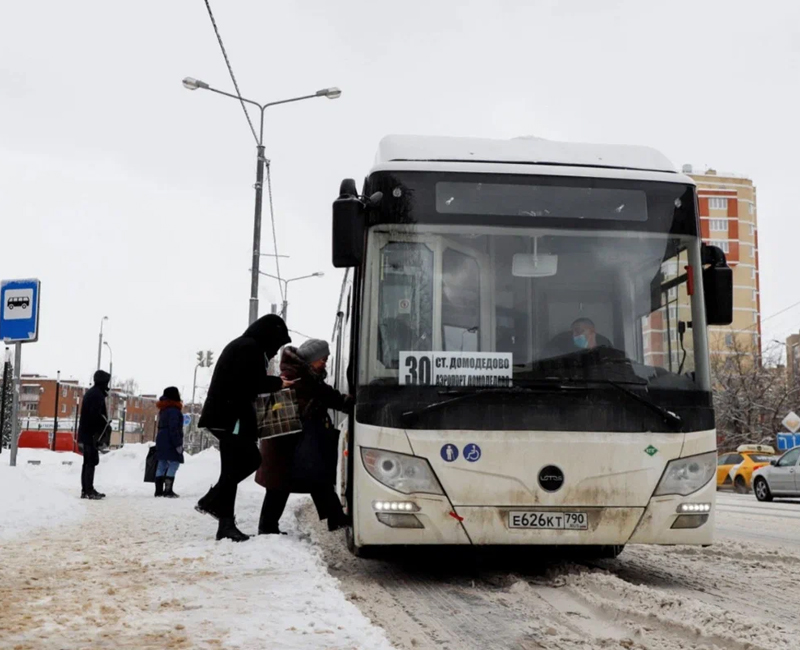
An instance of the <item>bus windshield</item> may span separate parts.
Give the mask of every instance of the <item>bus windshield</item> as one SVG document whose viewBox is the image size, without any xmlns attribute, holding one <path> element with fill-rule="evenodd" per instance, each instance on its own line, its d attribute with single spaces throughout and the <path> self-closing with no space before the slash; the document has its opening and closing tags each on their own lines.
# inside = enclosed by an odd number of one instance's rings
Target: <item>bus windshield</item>
<svg viewBox="0 0 800 650">
<path fill-rule="evenodd" d="M 675 426 L 638 401 L 650 402 L 671 414 L 681 413 L 683 431 L 713 427 L 707 361 L 693 350 L 705 350 L 704 314 L 693 280 L 701 275 L 699 239 L 693 234 L 639 230 L 430 223 L 375 224 L 370 231 L 366 272 L 359 382 L 361 416 L 385 426 L 445 428 L 524 428 L 620 431 L 674 431 Z M 476 398 L 456 401 L 412 422 L 400 417 L 457 396 L 474 394 Z M 620 385 L 640 398 L 634 401 L 619 392 Z"/>
</svg>

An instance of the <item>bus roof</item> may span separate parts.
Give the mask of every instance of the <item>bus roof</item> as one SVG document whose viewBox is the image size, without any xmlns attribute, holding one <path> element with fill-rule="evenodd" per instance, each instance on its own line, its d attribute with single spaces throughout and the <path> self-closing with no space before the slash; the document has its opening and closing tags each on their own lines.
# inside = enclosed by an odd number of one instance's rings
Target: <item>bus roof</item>
<svg viewBox="0 0 800 650">
<path fill-rule="evenodd" d="M 376 165 L 400 161 L 502 163 L 586 167 L 677 173 L 675 168 L 665 156 L 656 150 L 648 147 L 628 145 L 606 145 L 560 142 L 534 137 L 522 137 L 506 140 L 436 136 L 388 135 L 381 140 L 376 157 Z"/>
</svg>

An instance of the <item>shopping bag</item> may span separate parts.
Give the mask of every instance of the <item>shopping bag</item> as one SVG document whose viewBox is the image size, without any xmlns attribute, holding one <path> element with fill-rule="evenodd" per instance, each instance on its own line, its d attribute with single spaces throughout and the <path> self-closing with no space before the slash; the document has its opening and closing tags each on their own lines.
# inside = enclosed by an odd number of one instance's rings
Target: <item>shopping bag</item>
<svg viewBox="0 0 800 650">
<path fill-rule="evenodd" d="M 256 409 L 258 429 L 258 436 L 261 439 L 299 433 L 302 429 L 299 407 L 294 389 L 288 388 L 275 393 L 259 395 L 256 401 Z"/>
<path fill-rule="evenodd" d="M 145 465 L 144 482 L 154 483 L 155 482 L 157 466 L 156 447 L 153 446 L 149 448 Z"/>
</svg>

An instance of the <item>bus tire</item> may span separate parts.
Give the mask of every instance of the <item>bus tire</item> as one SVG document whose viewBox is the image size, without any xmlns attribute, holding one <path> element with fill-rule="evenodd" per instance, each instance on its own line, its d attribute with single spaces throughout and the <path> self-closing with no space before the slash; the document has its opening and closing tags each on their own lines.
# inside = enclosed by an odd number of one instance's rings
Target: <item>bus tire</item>
<svg viewBox="0 0 800 650">
<path fill-rule="evenodd" d="M 357 546 L 355 543 L 355 538 L 353 528 L 352 526 L 347 526 L 345 530 L 345 537 L 347 548 L 354 557 L 366 559 L 375 556 L 372 552 L 372 547 L 364 546 Z"/>
<path fill-rule="evenodd" d="M 601 545 L 595 546 L 585 547 L 584 554 L 587 558 L 593 560 L 616 559 L 621 554 L 625 547 L 625 545 Z"/>
</svg>

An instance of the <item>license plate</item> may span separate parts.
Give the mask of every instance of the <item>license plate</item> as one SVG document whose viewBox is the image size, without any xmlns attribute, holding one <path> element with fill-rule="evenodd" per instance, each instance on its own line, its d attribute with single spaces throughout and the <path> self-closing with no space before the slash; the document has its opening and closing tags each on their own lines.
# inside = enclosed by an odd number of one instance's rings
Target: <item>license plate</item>
<svg viewBox="0 0 800 650">
<path fill-rule="evenodd" d="M 508 527 L 519 529 L 575 530 L 588 530 L 588 515 L 584 512 L 559 512 L 509 511 L 508 516 Z"/>
</svg>

